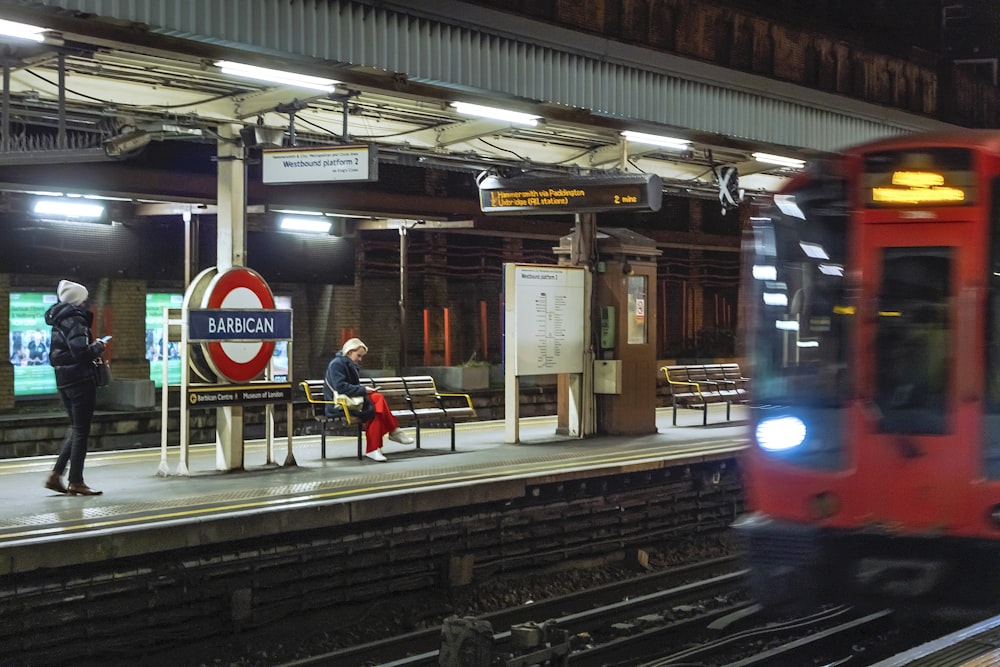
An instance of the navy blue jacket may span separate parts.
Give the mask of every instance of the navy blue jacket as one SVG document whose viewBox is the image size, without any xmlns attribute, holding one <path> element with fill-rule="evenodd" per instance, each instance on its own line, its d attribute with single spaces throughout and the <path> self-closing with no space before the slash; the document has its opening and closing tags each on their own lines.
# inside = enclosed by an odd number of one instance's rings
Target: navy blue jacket
<svg viewBox="0 0 1000 667">
<path fill-rule="evenodd" d="M 61 388 L 84 382 L 94 383 L 93 361 L 103 353 L 104 345 L 103 341 L 94 341 L 90 330 L 93 320 L 93 313 L 88 309 L 62 302 L 57 302 L 46 311 L 44 318 L 46 323 L 52 327 L 49 355 L 49 360 L 55 371 L 57 387 Z"/>
<path fill-rule="evenodd" d="M 366 389 L 360 385 L 359 366 L 339 350 L 327 367 L 324 386 L 324 396 L 326 400 L 334 399 L 333 392 L 349 396 L 363 396 L 365 399 L 361 414 L 362 421 L 367 421 L 374 416 L 374 407 L 367 395 Z M 331 405 L 327 405 L 325 410 L 328 416 L 334 416 L 338 409 Z"/>
</svg>

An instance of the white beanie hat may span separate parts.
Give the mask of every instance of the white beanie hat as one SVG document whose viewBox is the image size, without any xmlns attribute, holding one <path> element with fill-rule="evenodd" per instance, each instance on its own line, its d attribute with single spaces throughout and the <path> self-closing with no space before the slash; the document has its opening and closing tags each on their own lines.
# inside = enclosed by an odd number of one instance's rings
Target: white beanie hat
<svg viewBox="0 0 1000 667">
<path fill-rule="evenodd" d="M 343 346 L 341 352 L 345 355 L 354 350 L 360 348 L 367 352 L 368 348 L 365 343 L 361 341 L 361 339 L 354 337 L 346 341 Z"/>
<path fill-rule="evenodd" d="M 61 280 L 58 285 L 57 289 L 57 293 L 59 301 L 78 306 L 87 300 L 89 293 L 86 287 L 78 283 L 67 280 Z"/>
</svg>

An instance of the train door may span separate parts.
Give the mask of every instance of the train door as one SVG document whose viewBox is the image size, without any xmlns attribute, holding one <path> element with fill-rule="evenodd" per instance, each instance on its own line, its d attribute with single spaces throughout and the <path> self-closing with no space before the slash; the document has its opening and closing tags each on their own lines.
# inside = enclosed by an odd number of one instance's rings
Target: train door
<svg viewBox="0 0 1000 667">
<path fill-rule="evenodd" d="M 974 275 L 975 225 L 967 222 L 940 222 L 933 224 L 882 223 L 863 225 L 865 275 L 872 277 L 863 284 L 863 303 L 867 304 L 863 327 L 859 378 L 864 414 L 855 442 L 864 443 L 855 450 L 859 474 L 868 475 L 862 482 L 878 515 L 867 517 L 874 525 L 891 525 L 897 521 L 933 529 L 944 525 L 975 472 L 969 449 L 974 438 L 976 414 L 957 397 L 957 368 L 981 368 L 975 334 Z M 910 245 L 916 239 L 928 245 Z M 973 298 L 972 306 L 962 306 Z"/>
</svg>

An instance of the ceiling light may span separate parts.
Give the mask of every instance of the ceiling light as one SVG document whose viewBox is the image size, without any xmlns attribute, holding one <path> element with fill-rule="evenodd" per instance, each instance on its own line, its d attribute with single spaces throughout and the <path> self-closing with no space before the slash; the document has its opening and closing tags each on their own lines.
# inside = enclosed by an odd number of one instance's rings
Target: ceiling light
<svg viewBox="0 0 1000 667">
<path fill-rule="evenodd" d="M 331 227 L 331 221 L 323 217 L 298 217 L 286 216 L 281 219 L 280 224 L 280 228 L 287 231 L 293 231 L 323 234 L 329 234 Z"/>
<path fill-rule="evenodd" d="M 458 112 L 463 114 L 527 125 L 534 126 L 541 117 L 536 115 L 517 112 L 496 108 L 461 102 L 453 102 L 452 105 Z"/>
<path fill-rule="evenodd" d="M 648 144 L 678 150 L 687 150 L 692 141 L 677 138 L 660 136 L 627 130 L 620 133 L 623 137 L 632 142 Z"/>
<path fill-rule="evenodd" d="M 793 168 L 800 169 L 804 167 L 805 161 L 803 160 L 765 153 L 756 152 L 751 154 L 755 159 L 760 162 Z"/>
<path fill-rule="evenodd" d="M 44 40 L 44 33 L 48 31 L 44 28 L 31 25 L 5 20 L 0 20 L 0 35 L 5 36 L 41 42 Z"/>
<path fill-rule="evenodd" d="M 33 208 L 34 214 L 46 216 L 55 216 L 68 219 L 93 219 L 100 218 L 104 213 L 104 205 L 61 199 L 39 199 Z"/>
<path fill-rule="evenodd" d="M 329 92 L 334 92 L 334 88 L 338 81 L 330 79 L 259 67 L 228 61 L 218 61 L 214 63 L 223 73 L 263 81 L 282 84 L 295 87 L 307 88 Z"/>
</svg>

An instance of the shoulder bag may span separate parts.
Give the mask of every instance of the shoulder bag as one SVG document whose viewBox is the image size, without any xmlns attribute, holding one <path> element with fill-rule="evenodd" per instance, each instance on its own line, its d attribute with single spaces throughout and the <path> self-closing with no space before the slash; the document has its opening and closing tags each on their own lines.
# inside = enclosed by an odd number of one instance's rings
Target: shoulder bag
<svg viewBox="0 0 1000 667">
<path fill-rule="evenodd" d="M 351 396 L 339 393 L 331 387 L 328 381 L 326 385 L 332 393 L 334 401 L 339 402 L 343 400 L 349 408 L 359 408 L 363 407 L 365 396 Z"/>
<path fill-rule="evenodd" d="M 97 357 L 93 362 L 93 374 L 95 385 L 98 387 L 103 387 L 108 385 L 111 383 L 112 379 L 110 364 L 101 357 Z"/>
</svg>

